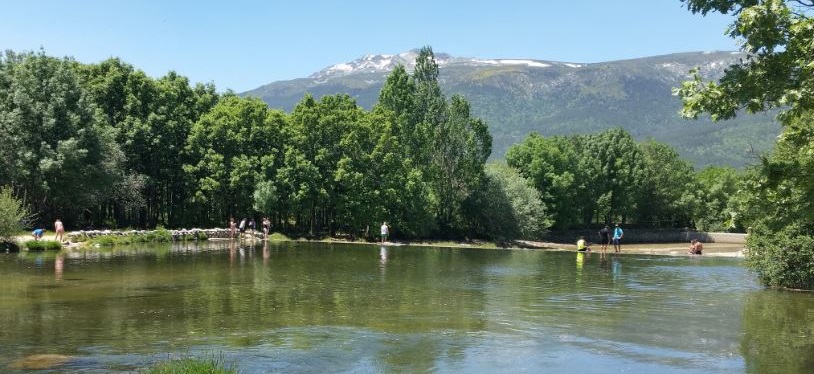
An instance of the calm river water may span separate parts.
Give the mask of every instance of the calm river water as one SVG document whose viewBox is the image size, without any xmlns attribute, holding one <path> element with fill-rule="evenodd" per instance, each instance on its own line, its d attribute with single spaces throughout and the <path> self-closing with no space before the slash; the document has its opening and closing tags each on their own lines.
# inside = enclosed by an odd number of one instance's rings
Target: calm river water
<svg viewBox="0 0 814 374">
<path fill-rule="evenodd" d="M 299 243 L 240 244 L 213 243 L 131 247 L 66 254 L 0 254 L 0 372 L 129 372 L 160 359 L 189 356 L 214 357 L 235 365 L 244 373 L 484 372 L 630 373 L 814 373 L 814 294 L 762 290 L 741 259 L 589 254 L 558 252 Z M 72 356 L 65 365 L 39 370 L 19 369 L 15 361 L 36 353 Z"/>
</svg>

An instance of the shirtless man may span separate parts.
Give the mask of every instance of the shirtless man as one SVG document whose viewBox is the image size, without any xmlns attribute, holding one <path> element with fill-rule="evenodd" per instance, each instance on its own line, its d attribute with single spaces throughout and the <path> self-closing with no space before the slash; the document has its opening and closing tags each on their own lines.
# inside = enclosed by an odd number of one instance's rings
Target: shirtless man
<svg viewBox="0 0 814 374">
<path fill-rule="evenodd" d="M 690 246 L 689 251 L 690 254 L 701 255 L 703 250 L 703 244 L 696 239 L 693 239 Z"/>
</svg>

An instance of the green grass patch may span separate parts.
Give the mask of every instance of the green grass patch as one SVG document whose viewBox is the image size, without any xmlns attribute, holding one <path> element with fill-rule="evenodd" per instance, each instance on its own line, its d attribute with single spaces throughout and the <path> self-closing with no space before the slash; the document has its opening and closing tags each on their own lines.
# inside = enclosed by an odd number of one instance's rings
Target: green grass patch
<svg viewBox="0 0 814 374">
<path fill-rule="evenodd" d="M 287 241 L 291 239 L 282 233 L 275 232 L 270 234 L 269 233 L 268 239 L 274 241 Z"/>
<path fill-rule="evenodd" d="M 25 248 L 26 248 L 30 251 L 59 250 L 62 250 L 62 245 L 58 241 L 46 240 L 29 240 L 24 243 Z"/>
<path fill-rule="evenodd" d="M 140 373 L 146 374 L 232 374 L 239 373 L 234 364 L 226 365 L 222 359 L 216 358 L 184 358 L 180 359 L 171 359 L 166 361 L 158 362 Z"/>
</svg>

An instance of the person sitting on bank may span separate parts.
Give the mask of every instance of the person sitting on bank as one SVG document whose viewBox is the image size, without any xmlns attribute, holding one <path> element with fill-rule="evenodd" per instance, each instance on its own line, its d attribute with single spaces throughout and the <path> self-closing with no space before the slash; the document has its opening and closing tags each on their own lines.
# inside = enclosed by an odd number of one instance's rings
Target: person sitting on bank
<svg viewBox="0 0 814 374">
<path fill-rule="evenodd" d="M 577 250 L 581 252 L 585 252 L 590 251 L 589 243 L 585 240 L 584 236 L 577 241 Z"/>
<path fill-rule="evenodd" d="M 703 244 L 696 239 L 692 239 L 691 242 L 690 246 L 689 251 L 690 254 L 701 255 L 702 253 L 703 248 Z"/>
</svg>

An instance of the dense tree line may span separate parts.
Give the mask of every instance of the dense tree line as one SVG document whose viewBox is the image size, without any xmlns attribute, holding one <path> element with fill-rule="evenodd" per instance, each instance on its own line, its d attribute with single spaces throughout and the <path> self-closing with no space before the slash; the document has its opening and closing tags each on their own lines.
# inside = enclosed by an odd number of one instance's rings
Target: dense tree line
<svg viewBox="0 0 814 374">
<path fill-rule="evenodd" d="M 540 236 L 549 221 L 544 205 L 522 177 L 509 171 L 487 173 L 483 167 L 491 151 L 491 138 L 486 123 L 471 116 L 469 104 L 461 96 L 444 97 L 438 84 L 438 68 L 431 48 L 424 47 L 412 75 L 400 66 L 387 78 L 378 106 L 367 112 L 346 94 L 316 98 L 307 94 L 290 114 L 271 109 L 258 99 L 239 97 L 230 92 L 218 94 L 213 85 L 193 84 L 173 71 L 156 79 L 115 58 L 96 64 L 81 64 L 72 59 L 47 56 L 43 51 L 22 53 L 7 52 L 0 59 L 0 185 L 30 208 L 35 224 L 47 225 L 59 216 L 72 229 L 89 227 L 224 226 L 229 218 L 270 216 L 275 230 L 296 234 L 373 235 L 382 221 L 389 221 L 395 234 L 407 237 L 454 237 L 510 239 L 519 235 Z M 506 215 L 497 226 L 484 207 L 507 208 Z"/>
<path fill-rule="evenodd" d="M 85 66 L 69 58 L 53 58 L 42 52 L 16 54 L 8 51 L 0 62 L 0 151 L 3 155 L 0 182 L 28 206 L 40 226 L 60 217 L 71 228 L 100 227 L 179 227 L 224 226 L 229 219 L 270 217 L 274 230 L 296 235 L 327 235 L 374 236 L 382 221 L 388 221 L 396 235 L 408 238 L 428 237 L 483 238 L 499 241 L 542 237 L 549 227 L 566 228 L 616 221 L 652 227 L 695 226 L 704 229 L 730 229 L 734 224 L 731 205 L 738 173 L 728 168 L 711 168 L 698 173 L 669 146 L 653 141 L 637 142 L 621 128 L 596 134 L 544 137 L 535 134 L 510 149 L 506 164 L 485 164 L 491 152 L 491 137 L 486 123 L 471 116 L 469 103 L 460 96 L 444 97 L 438 82 L 438 67 L 429 46 L 421 50 L 412 75 L 401 65 L 390 74 L 372 111 L 363 110 L 349 95 L 305 96 L 290 113 L 274 110 L 258 99 L 217 93 L 213 85 L 194 84 L 174 72 L 155 79 L 116 58 Z"/>
<path fill-rule="evenodd" d="M 542 195 L 543 204 L 550 210 L 555 228 L 562 229 L 614 222 L 633 223 L 645 227 L 690 227 L 708 230 L 726 230 L 739 229 L 730 217 L 733 210 L 730 201 L 738 189 L 735 179 L 738 173 L 735 169 L 724 167 L 710 167 L 698 172 L 669 145 L 652 140 L 637 142 L 624 129 L 618 128 L 599 133 L 548 137 L 532 134 L 522 142 L 511 147 L 507 153 L 507 162 L 533 183 Z"/>
</svg>

